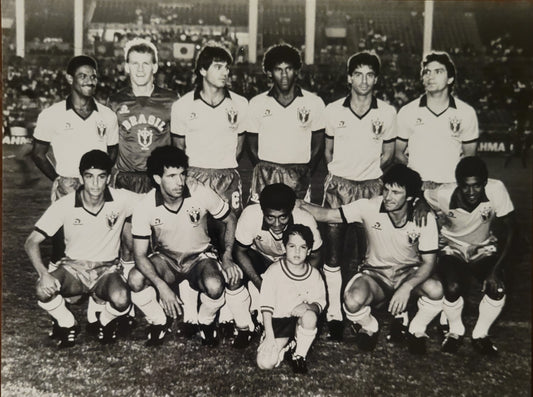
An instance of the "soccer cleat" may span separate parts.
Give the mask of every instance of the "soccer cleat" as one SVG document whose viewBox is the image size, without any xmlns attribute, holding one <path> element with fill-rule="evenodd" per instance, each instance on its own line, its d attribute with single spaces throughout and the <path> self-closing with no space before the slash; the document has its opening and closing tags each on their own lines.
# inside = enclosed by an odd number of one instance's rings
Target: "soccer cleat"
<svg viewBox="0 0 533 397">
<path fill-rule="evenodd" d="M 114 319 L 104 326 L 100 324 L 99 325 L 98 335 L 98 339 L 101 344 L 110 344 L 115 342 L 117 336 L 118 320 Z"/>
<path fill-rule="evenodd" d="M 234 348 L 241 349 L 248 347 L 252 338 L 252 332 L 248 330 L 237 330 L 237 333 L 233 341 L 232 345 Z"/>
<path fill-rule="evenodd" d="M 152 324 L 148 326 L 147 340 L 144 346 L 151 347 L 156 346 L 160 346 L 163 342 L 167 333 L 168 329 L 167 324 L 160 324 L 158 325 Z"/>
<path fill-rule="evenodd" d="M 216 327 L 216 323 L 212 323 L 208 325 L 204 324 L 199 324 L 200 334 L 202 341 L 202 345 L 210 347 L 216 347 L 219 343 L 218 333 Z"/>
<path fill-rule="evenodd" d="M 406 326 L 403 323 L 403 319 L 399 318 L 395 318 L 391 324 L 389 333 L 386 338 L 388 342 L 399 344 L 404 342 L 408 331 Z"/>
<path fill-rule="evenodd" d="M 355 342 L 358 347 L 361 351 L 365 351 L 368 352 L 374 350 L 377 344 L 379 330 L 378 332 L 370 333 L 362 328 L 359 324 L 351 323 L 351 327 L 356 336 Z"/>
<path fill-rule="evenodd" d="M 448 353 L 456 353 L 462 343 L 462 337 L 459 335 L 451 333 L 447 333 L 441 345 L 441 352 Z"/>
<path fill-rule="evenodd" d="M 339 342 L 343 340 L 344 326 L 343 322 L 339 320 L 334 320 L 327 322 L 328 330 L 328 334 L 327 338 L 332 341 L 337 341 Z"/>
<path fill-rule="evenodd" d="M 197 334 L 198 330 L 198 324 L 194 324 L 189 322 L 182 322 L 184 323 L 179 323 L 177 326 L 177 332 L 178 336 L 183 337 L 187 339 L 191 339 L 192 338 Z"/>
<path fill-rule="evenodd" d="M 235 334 L 235 326 L 234 322 L 223 322 L 218 324 L 218 330 L 220 337 L 224 339 L 228 339 L 234 336 Z"/>
<path fill-rule="evenodd" d="M 409 334 L 408 335 L 408 349 L 411 354 L 418 355 L 422 355 L 426 353 L 426 341 L 429 337 L 424 333 L 420 333 L 422 334 L 415 334 L 417 335 Z"/>
<path fill-rule="evenodd" d="M 306 360 L 304 357 L 297 355 L 293 355 L 290 362 L 291 365 L 293 370 L 293 373 L 298 374 L 305 374 L 308 372 Z"/>
<path fill-rule="evenodd" d="M 278 364 L 283 361 L 285 361 L 290 364 L 291 364 L 293 355 L 296 347 L 296 341 L 293 339 L 291 339 L 286 346 L 282 349 L 281 350 L 279 354 Z"/>
<path fill-rule="evenodd" d="M 482 338 L 472 339 L 472 345 L 474 349 L 475 350 L 479 353 L 485 355 L 491 356 L 495 356 L 498 354 L 498 350 L 496 346 L 491 341 L 487 335 L 486 337 Z"/>
<path fill-rule="evenodd" d="M 125 316 L 118 317 L 117 320 L 117 335 L 125 337 L 130 335 L 137 324 L 135 318 L 129 315 L 123 315 Z"/>
<path fill-rule="evenodd" d="M 48 334 L 49 338 L 54 339 L 59 338 L 60 328 L 61 328 L 58 323 L 56 319 L 52 319 L 52 328 L 49 332 Z"/>
<path fill-rule="evenodd" d="M 69 328 L 65 327 L 58 327 L 57 332 L 57 337 L 59 341 L 57 345 L 60 348 L 68 348 L 74 346 L 76 338 L 79 333 L 79 327 L 77 324 Z"/>
</svg>

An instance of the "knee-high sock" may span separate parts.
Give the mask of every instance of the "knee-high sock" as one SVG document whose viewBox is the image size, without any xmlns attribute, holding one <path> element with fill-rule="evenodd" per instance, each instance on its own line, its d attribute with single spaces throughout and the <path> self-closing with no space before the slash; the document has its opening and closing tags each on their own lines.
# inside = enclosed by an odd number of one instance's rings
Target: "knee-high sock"
<svg viewBox="0 0 533 397">
<path fill-rule="evenodd" d="M 364 330 L 371 334 L 376 333 L 379 329 L 379 325 L 376 318 L 371 314 L 371 310 L 370 306 L 365 306 L 358 311 L 354 313 L 348 311 L 344 304 L 344 308 L 347 318 L 352 322 L 360 324 Z"/>
<path fill-rule="evenodd" d="M 443 312 L 449 324 L 449 332 L 457 335 L 462 336 L 465 334 L 465 329 L 464 325 L 462 321 L 462 312 L 464 305 L 464 301 L 463 297 L 459 297 L 456 301 L 450 302 L 444 298 L 443 303 Z"/>
<path fill-rule="evenodd" d="M 225 301 L 224 294 L 218 299 L 212 299 L 204 293 L 200 293 L 200 298 L 201 304 L 198 313 L 198 323 L 206 325 L 213 323 L 217 312 L 224 304 Z"/>
<path fill-rule="evenodd" d="M 229 305 L 227 298 L 227 294 L 226 296 L 226 301 L 224 305 L 220 308 L 218 321 L 220 322 L 218 323 L 225 323 L 230 322 L 234 320 L 234 313 L 233 315 L 232 309 Z M 228 291 L 226 288 L 226 292 Z"/>
<path fill-rule="evenodd" d="M 309 350 L 312 343 L 316 336 L 317 332 L 317 328 L 311 329 L 305 329 L 298 324 L 296 331 L 296 346 L 294 354 L 305 358 Z"/>
<path fill-rule="evenodd" d="M 330 267 L 326 265 L 323 266 L 326 285 L 328 295 L 329 305 L 327 311 L 327 321 L 337 320 L 342 322 L 341 297 L 342 279 L 340 267 Z"/>
<path fill-rule="evenodd" d="M 131 292 L 131 299 L 132 301 L 146 317 L 147 321 L 151 324 L 158 325 L 162 325 L 166 323 L 166 315 L 162 307 L 158 302 L 155 289 L 150 286 L 139 292 Z"/>
<path fill-rule="evenodd" d="M 479 316 L 476 324 L 473 330 L 472 334 L 472 338 L 475 339 L 482 338 L 488 335 L 489 329 L 501 312 L 505 303 L 505 296 L 499 300 L 494 300 L 490 298 L 486 295 L 484 295 L 479 305 Z"/>
<path fill-rule="evenodd" d="M 101 326 L 105 326 L 109 323 L 116 318 L 126 314 L 130 311 L 129 307 L 125 310 L 121 312 L 113 308 L 109 302 L 107 302 L 104 309 L 101 313 L 99 319 Z"/>
<path fill-rule="evenodd" d="M 194 324 L 198 324 L 198 292 L 192 288 L 187 280 L 183 280 L 179 285 L 179 289 L 180 297 L 183 303 L 183 321 L 188 322 Z"/>
<path fill-rule="evenodd" d="M 98 321 L 97 314 L 97 313 L 101 313 L 104 309 L 105 307 L 105 303 L 100 304 L 96 302 L 92 296 L 89 296 L 87 311 L 87 318 L 88 322 L 93 323 L 97 321 Z"/>
<path fill-rule="evenodd" d="M 251 317 L 250 308 L 250 295 L 247 289 L 243 285 L 241 287 L 233 291 L 226 289 L 226 304 L 230 309 L 233 315 L 237 329 L 246 330 L 254 330 L 254 324 Z"/>
<path fill-rule="evenodd" d="M 411 321 L 409 327 L 409 332 L 414 335 L 419 334 L 425 334 L 427 326 L 442 310 L 442 299 L 432 300 L 426 297 L 420 297 L 417 302 L 418 306 L 418 310 L 416 314 Z"/>
<path fill-rule="evenodd" d="M 75 325 L 76 321 L 73 315 L 66 307 L 65 300 L 61 295 L 58 295 L 48 302 L 44 302 L 38 301 L 38 305 L 49 313 L 57 322 L 60 327 L 69 328 Z"/>
</svg>

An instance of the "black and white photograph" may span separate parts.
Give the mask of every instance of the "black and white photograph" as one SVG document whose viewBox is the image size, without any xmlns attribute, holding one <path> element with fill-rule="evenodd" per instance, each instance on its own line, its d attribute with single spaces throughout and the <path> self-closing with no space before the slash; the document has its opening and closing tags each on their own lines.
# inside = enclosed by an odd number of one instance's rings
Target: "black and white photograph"
<svg viewBox="0 0 533 397">
<path fill-rule="evenodd" d="M 533 0 L 2 0 L 2 126 L 1 395 L 5 397 L 338 396 L 384 397 L 469 396 L 531 396 L 533 181 Z"/>
</svg>

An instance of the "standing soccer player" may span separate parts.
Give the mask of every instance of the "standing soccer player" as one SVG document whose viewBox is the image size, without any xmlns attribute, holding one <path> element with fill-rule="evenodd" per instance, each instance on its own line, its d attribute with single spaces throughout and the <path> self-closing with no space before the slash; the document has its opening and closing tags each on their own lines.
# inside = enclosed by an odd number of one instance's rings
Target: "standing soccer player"
<svg viewBox="0 0 533 397">
<path fill-rule="evenodd" d="M 267 92 L 258 95 L 250 101 L 249 115 L 247 123 L 247 129 L 251 160 L 254 166 L 250 198 L 252 202 L 257 202 L 260 193 L 266 185 L 283 182 L 294 190 L 298 198 L 310 199 L 310 188 L 311 176 L 320 161 L 323 149 L 324 124 L 323 113 L 325 106 L 321 98 L 299 87 L 296 83 L 297 74 L 302 65 L 300 54 L 295 48 L 287 44 L 280 44 L 269 48 L 264 55 L 263 70 L 273 82 L 272 88 Z"/>
<path fill-rule="evenodd" d="M 232 262 L 232 252 L 236 220 L 227 203 L 210 188 L 187 176 L 188 160 L 184 152 L 173 146 L 164 146 L 155 149 L 147 160 L 147 171 L 157 187 L 149 192 L 134 212 L 132 219 L 132 231 L 134 239 L 135 268 L 131 270 L 128 281 L 132 291 L 132 301 L 145 315 L 149 323 L 148 346 L 162 343 L 167 331 L 167 317 L 176 318 L 181 312 L 181 301 L 174 290 L 184 278 L 194 290 L 200 291 L 200 303 L 198 321 L 203 344 L 210 346 L 218 345 L 218 337 L 214 323 L 216 314 L 225 301 L 225 287 L 235 288 L 242 276 L 240 268 Z M 226 295 L 226 299 L 235 319 L 236 327 L 249 327 L 249 295 L 242 289 Z M 224 252 L 220 252 L 220 259 L 212 246 L 207 230 L 207 214 L 224 224 Z M 148 254 L 151 237 L 154 241 L 153 254 Z"/>
<path fill-rule="evenodd" d="M 419 172 L 424 182 L 424 188 L 433 188 L 444 183 L 453 183 L 455 167 L 462 156 L 472 156 L 476 154 L 477 142 L 479 135 L 477 116 L 473 108 L 450 93 L 456 78 L 456 68 L 449 55 L 444 52 L 432 52 L 425 56 L 421 64 L 421 75 L 425 90 L 425 94 L 404 106 L 398 113 L 398 137 L 395 151 L 397 160 L 402 163 Z"/>
<path fill-rule="evenodd" d="M 229 90 L 226 86 L 233 58 L 226 48 L 215 44 L 206 44 L 198 55 L 195 68 L 196 78 L 196 88 L 173 104 L 171 118 L 171 130 L 179 148 L 185 151 L 189 159 L 188 175 L 210 187 L 227 202 L 237 218 L 242 210 L 242 184 L 240 175 L 237 170 L 238 160 L 241 154 L 245 137 L 243 121 L 247 111 L 248 103 L 247 99 Z M 185 303 L 185 325 L 196 323 L 196 306 L 197 296 L 191 293 L 185 284 L 180 287 Z M 227 305 L 222 308 L 219 321 L 226 334 L 233 333 L 230 314 Z M 208 222 L 218 249 L 223 249 L 223 231 L 216 222 Z M 183 328 L 183 334 L 187 336 L 194 332 L 194 326 L 189 330 Z"/>
<path fill-rule="evenodd" d="M 302 203 L 302 207 L 312 213 L 318 221 L 329 222 L 363 222 L 368 242 L 366 258 L 358 273 L 348 283 L 344 291 L 344 308 L 347 318 L 351 321 L 357 337 L 356 342 L 360 349 L 366 351 L 373 350 L 377 342 L 379 327 L 377 320 L 371 313 L 371 307 L 388 302 L 388 310 L 394 316 L 398 316 L 405 312 L 409 298 L 413 295 L 418 296 L 418 311 L 409 324 L 409 351 L 415 354 L 423 354 L 426 350 L 426 328 L 433 318 L 442 311 L 442 284 L 433 275 L 438 245 L 438 233 L 435 217 L 428 217 L 426 226 L 417 226 L 413 219 L 413 199 L 420 196 L 422 182 L 418 173 L 403 165 L 398 164 L 391 167 L 383 176 L 384 191 L 382 196 L 378 196 L 371 199 L 361 199 L 335 209 L 322 208 L 308 203 Z M 400 340 L 405 333 L 405 326 L 395 320 L 392 329 L 391 336 L 393 340 Z"/>
<path fill-rule="evenodd" d="M 472 345 L 477 352 L 488 355 L 496 355 L 498 350 L 488 337 L 490 328 L 503 309 L 505 298 L 504 271 L 512 241 L 513 231 L 513 205 L 504 184 L 498 180 L 488 178 L 488 172 L 485 163 L 478 157 L 465 157 L 458 163 L 455 173 L 457 184 L 442 186 L 437 189 L 425 191 L 425 197 L 430 205 L 437 211 L 441 211 L 444 218 L 441 231 L 443 242 L 438 263 L 438 271 L 444 287 L 444 301 L 443 310 L 448 320 L 449 328 L 441 348 L 443 352 L 456 353 L 466 331 L 461 317 L 465 297 L 472 274 L 483 283 L 482 290 L 484 294 L 479 305 L 479 315 L 472 333 Z"/>
<path fill-rule="evenodd" d="M 107 187 L 110 179 L 112 162 L 107 154 L 97 149 L 83 155 L 80 161 L 79 170 L 83 184 L 78 190 L 54 202 L 46 211 L 36 224 L 35 229 L 26 240 L 25 249 L 39 276 L 36 288 L 39 306 L 48 312 L 54 319 L 54 326 L 51 337 L 59 337 L 59 347 L 69 347 L 74 345 L 79 328 L 73 315 L 66 306 L 64 298 L 88 293 L 104 306 L 98 320 L 99 331 L 98 338 L 103 343 L 113 342 L 116 336 L 116 324 L 113 320 L 127 313 L 131 305 L 129 288 L 124 280 L 118 259 L 121 231 L 126 217 L 130 216 L 139 198 L 137 194 L 124 190 L 111 189 Z M 47 269 L 43 263 L 40 246 L 46 238 L 54 235 L 60 227 L 64 228 L 66 245 L 65 256 L 56 265 L 55 270 Z"/>
<path fill-rule="evenodd" d="M 373 89 L 378 80 L 381 65 L 379 57 L 375 53 L 364 51 L 352 55 L 347 62 L 347 78 L 350 89 L 349 95 L 328 105 L 325 111 L 326 128 L 325 157 L 329 171 L 324 184 L 324 192 L 323 207 L 336 208 L 362 198 L 369 199 L 382 194 L 381 170 L 389 166 L 394 156 L 394 143 L 396 136 L 396 112 L 393 107 L 378 99 L 373 94 Z M 352 262 L 359 263 L 360 257 L 364 256 L 366 240 L 363 228 L 357 224 L 328 224 L 326 230 L 327 251 L 324 270 L 329 300 L 327 315 L 329 337 L 333 340 L 342 340 L 343 332 L 341 301 L 342 275 L 347 276 Z"/>
</svg>

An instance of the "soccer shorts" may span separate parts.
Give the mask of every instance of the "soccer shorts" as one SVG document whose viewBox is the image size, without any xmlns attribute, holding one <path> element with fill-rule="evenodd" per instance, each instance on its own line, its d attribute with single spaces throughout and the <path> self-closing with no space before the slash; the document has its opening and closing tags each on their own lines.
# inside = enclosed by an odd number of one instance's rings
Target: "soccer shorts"
<svg viewBox="0 0 533 397">
<path fill-rule="evenodd" d="M 298 320 L 298 317 L 286 317 L 278 318 L 272 317 L 272 324 L 275 338 L 292 338 L 295 336 L 295 332 Z"/>
<path fill-rule="evenodd" d="M 75 191 L 80 187 L 82 183 L 78 177 L 70 177 L 58 176 L 54 181 L 52 186 L 51 193 L 51 201 L 54 202 L 60 198 L 66 195 Z"/>
<path fill-rule="evenodd" d="M 492 235 L 480 244 L 469 244 L 452 238 L 442 237 L 442 243 L 441 252 L 442 254 L 456 257 L 467 263 L 477 261 L 488 257 L 495 256 L 498 252 L 497 244 L 498 240 L 495 236 Z"/>
<path fill-rule="evenodd" d="M 187 175 L 196 179 L 212 189 L 226 201 L 234 212 L 238 214 L 242 211 L 243 207 L 242 200 L 242 184 L 240 175 L 235 168 L 223 169 L 202 168 L 196 167 L 189 167 L 187 171 Z"/>
<path fill-rule="evenodd" d="M 250 192 L 250 202 L 259 203 L 259 195 L 265 186 L 277 183 L 283 183 L 289 186 L 295 191 L 297 198 L 304 199 L 310 203 L 310 195 L 311 173 L 308 164 L 279 164 L 266 161 L 261 161 L 254 167 Z"/>
<path fill-rule="evenodd" d="M 133 192 L 140 193 L 146 193 L 150 191 L 153 187 L 151 179 L 145 172 L 133 172 L 119 171 L 117 170 L 113 173 L 113 177 L 111 179 L 111 187 L 118 189 L 126 189 Z"/>
<path fill-rule="evenodd" d="M 324 183 L 324 193 L 322 206 L 328 208 L 339 208 L 343 205 L 348 204 L 356 200 L 364 198 L 369 199 L 382 194 L 383 186 L 381 179 L 376 179 L 360 181 L 355 181 L 336 176 L 328 173 Z"/>
<path fill-rule="evenodd" d="M 381 288 L 387 298 L 390 298 L 403 282 L 418 270 L 418 266 L 408 266 L 401 268 L 392 269 L 388 268 L 379 268 L 373 267 L 367 264 L 363 264 L 360 269 L 359 273 L 352 277 L 346 287 L 347 291 L 354 281 L 362 275 L 366 275 L 374 280 Z"/>
<path fill-rule="evenodd" d="M 122 269 L 119 260 L 107 261 L 104 262 L 100 261 L 76 260 L 68 258 L 63 258 L 56 264 L 58 269 L 63 268 L 83 285 L 83 294 L 92 292 L 99 281 L 106 275 L 112 273 L 116 273 L 122 276 Z"/>
</svg>

